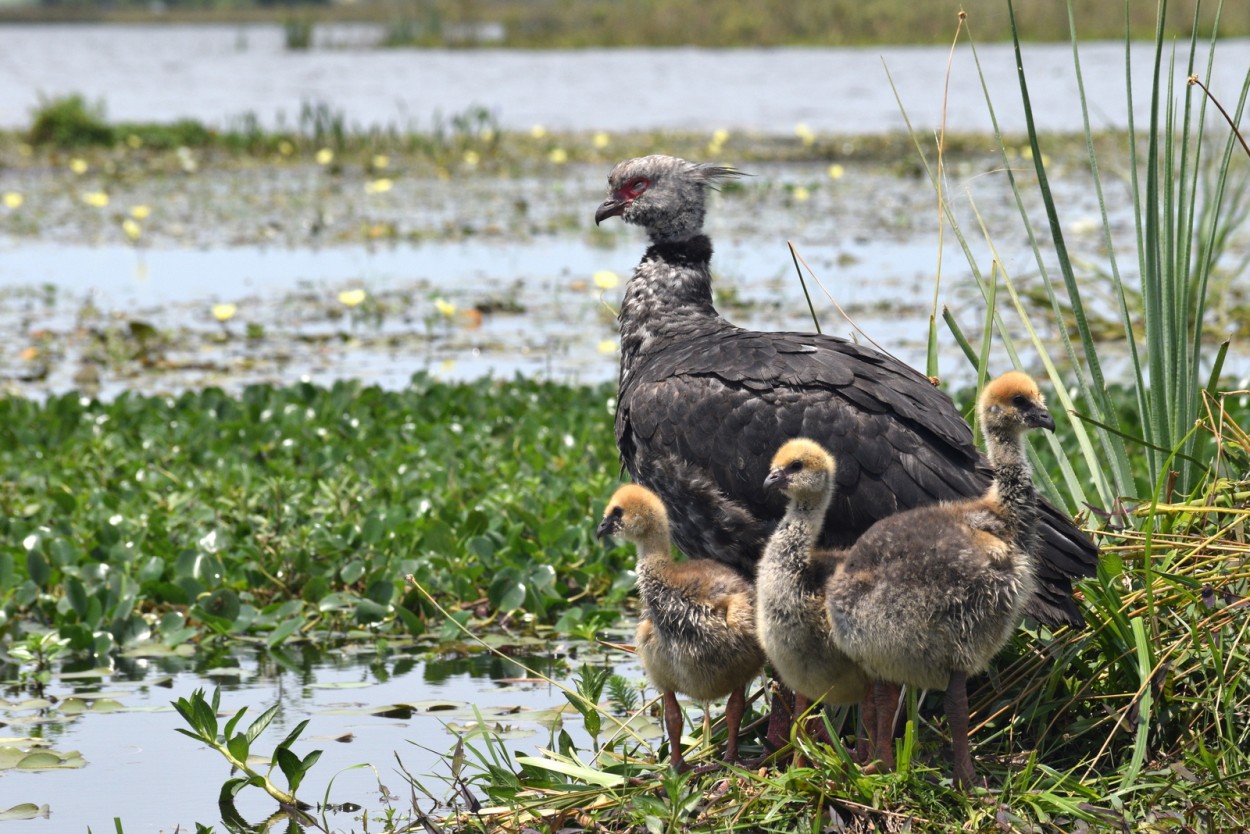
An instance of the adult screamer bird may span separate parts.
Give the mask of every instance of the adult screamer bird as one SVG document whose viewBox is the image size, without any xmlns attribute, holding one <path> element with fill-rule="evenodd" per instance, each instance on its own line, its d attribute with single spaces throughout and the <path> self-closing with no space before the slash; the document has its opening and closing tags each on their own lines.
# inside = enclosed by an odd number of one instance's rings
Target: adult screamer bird
<svg viewBox="0 0 1250 834">
<path fill-rule="evenodd" d="M 657 492 L 669 508 L 673 539 L 684 552 L 713 557 L 752 577 L 766 541 L 786 509 L 784 496 L 763 486 L 772 453 L 786 440 L 803 435 L 825 446 L 839 461 L 835 496 L 827 512 L 820 545 L 847 546 L 876 521 L 912 507 L 983 495 L 992 478 L 991 468 L 975 446 L 971 430 L 948 397 L 915 370 L 876 350 L 823 334 L 745 331 L 721 318 L 712 304 L 710 261 L 713 246 L 702 230 L 706 189 L 738 172 L 657 154 L 621 162 L 608 175 L 608 198 L 596 209 L 596 223 L 615 216 L 645 229 L 651 243 L 628 283 L 620 311 L 621 359 L 615 427 L 621 462 L 633 480 Z M 1078 625 L 1084 622 L 1071 596 L 1071 580 L 1095 572 L 1098 551 L 1064 514 L 1043 501 L 1040 511 L 1037 587 L 1025 610 L 1043 623 Z"/>
</svg>

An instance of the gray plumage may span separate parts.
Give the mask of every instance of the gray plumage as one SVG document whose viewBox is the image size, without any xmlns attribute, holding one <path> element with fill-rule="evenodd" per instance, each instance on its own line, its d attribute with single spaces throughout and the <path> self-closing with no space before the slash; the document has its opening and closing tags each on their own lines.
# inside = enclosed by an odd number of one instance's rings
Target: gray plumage
<svg viewBox="0 0 1250 834">
<path fill-rule="evenodd" d="M 876 524 L 856 542 L 824 589 L 835 642 L 875 678 L 930 689 L 945 689 L 952 669 L 971 675 L 984 671 L 1018 624 L 1037 583 L 1031 553 L 1036 533 L 1036 500 L 1022 437 L 1031 426 L 1052 425 L 1033 380 L 1016 372 L 994 380 L 981 396 L 979 411 L 996 477 L 984 497 L 909 510 Z"/>
<path fill-rule="evenodd" d="M 839 458 L 837 491 L 827 513 L 820 543 L 823 547 L 847 546 L 878 520 L 909 508 L 982 495 L 991 480 L 991 468 L 975 447 L 971 431 L 948 397 L 916 371 L 877 351 L 826 335 L 743 330 L 720 318 L 712 303 L 710 270 L 711 242 L 702 233 L 706 190 L 737 172 L 664 156 L 650 156 L 618 163 L 609 176 L 609 197 L 596 212 L 597 222 L 615 215 L 646 230 L 652 242 L 629 280 L 620 312 L 621 359 L 615 431 L 622 464 L 634 480 L 656 491 L 670 509 L 673 539 L 683 551 L 712 557 L 752 577 L 766 541 L 786 509 L 783 497 L 763 488 L 770 452 L 791 437 L 805 436 L 817 440 Z M 1082 619 L 1071 598 L 1071 578 L 1093 574 L 1098 551 L 1064 514 L 1044 502 L 1041 508 L 1038 588 L 1028 604 L 1028 613 L 1048 624 L 1080 624 Z"/>
<path fill-rule="evenodd" d="M 827 452 L 811 441 L 794 440 L 782 447 L 785 460 L 775 459 L 767 481 L 790 497 L 788 509 L 769 539 L 758 567 L 756 617 L 760 642 L 781 681 L 808 700 L 835 704 L 860 702 L 868 689 L 869 678 L 836 642 L 826 615 L 825 586 L 835 572 L 843 554 L 836 552 L 820 552 L 815 548 L 833 490 L 835 467 Z"/>
<path fill-rule="evenodd" d="M 985 433 L 995 478 L 983 497 L 909 510 L 877 523 L 843 554 L 823 590 L 833 642 L 877 681 L 946 691 L 947 714 L 951 729 L 956 782 L 968 786 L 975 776 L 968 744 L 967 677 L 984 671 L 1015 629 L 1036 589 L 1035 564 L 1037 505 L 1023 439 L 1029 428 L 1055 428 L 1034 381 L 1023 373 L 1011 372 L 989 383 L 978 402 L 978 416 Z M 878 716 L 874 740 L 885 766 L 892 766 L 892 717 Z M 786 453 L 794 441 L 777 454 L 781 466 L 795 456 Z M 805 471 L 810 456 L 799 458 Z"/>
</svg>

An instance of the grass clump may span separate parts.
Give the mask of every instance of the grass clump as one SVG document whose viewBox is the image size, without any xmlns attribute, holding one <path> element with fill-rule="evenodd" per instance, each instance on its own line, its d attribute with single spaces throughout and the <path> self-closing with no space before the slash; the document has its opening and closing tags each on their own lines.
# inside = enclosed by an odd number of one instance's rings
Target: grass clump
<svg viewBox="0 0 1250 834">
<path fill-rule="evenodd" d="M 114 144 L 115 138 L 114 128 L 106 122 L 103 103 L 89 104 L 84 97 L 77 93 L 63 97 L 48 99 L 42 98 L 33 116 L 32 123 L 27 133 L 27 141 L 34 146 L 49 145 L 62 148 L 71 148 Z"/>
</svg>

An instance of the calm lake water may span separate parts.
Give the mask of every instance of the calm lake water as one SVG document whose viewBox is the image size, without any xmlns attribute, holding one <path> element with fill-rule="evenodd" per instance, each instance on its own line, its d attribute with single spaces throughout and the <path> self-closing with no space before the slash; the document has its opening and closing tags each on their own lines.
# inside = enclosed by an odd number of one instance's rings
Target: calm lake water
<svg viewBox="0 0 1250 834">
<path fill-rule="evenodd" d="M 430 242 L 334 245 L 334 228 L 315 237 L 289 207 L 325 186 L 322 171 L 276 173 L 261 199 L 236 203 L 236 191 L 251 196 L 252 174 L 211 173 L 184 179 L 149 178 L 111 185 L 113 204 L 151 206 L 141 245 L 128 244 L 117 220 L 81 204 L 75 184 L 25 183 L 43 220 L 40 234 L 0 237 L 0 328 L 25 335 L 0 346 L 0 379 L 13 391 L 35 397 L 74 389 L 87 356 L 100 350 L 100 334 L 146 325 L 165 335 L 153 363 L 101 369 L 99 394 L 110 397 L 125 389 L 160 392 L 212 384 L 236 391 L 250 382 L 285 383 L 304 377 L 323 384 L 345 375 L 396 388 L 421 369 L 445 380 L 520 374 L 583 384 L 613 379 L 617 368 L 614 316 L 627 277 L 645 247 L 641 233 L 614 220 L 595 230 L 591 214 L 602 198 L 604 166 L 568 166 L 559 178 L 541 182 L 473 176 L 448 182 L 398 177 L 392 192 L 357 206 L 346 195 L 364 193 L 360 183 L 334 181 L 330 204 L 345 225 L 368 215 Z M 884 163 L 852 166 L 834 182 L 823 164 L 754 165 L 741 190 L 713 195 L 707 225 L 714 241 L 717 303 L 731 321 L 753 328 L 810 330 L 813 326 L 787 243 L 793 243 L 829 296 L 808 277 L 823 331 L 849 337 L 855 330 L 836 308 L 840 305 L 866 334 L 905 361 L 923 367 L 928 317 L 936 297 L 970 334 L 980 332 L 982 304 L 963 253 L 947 230 L 939 284 L 934 194 L 927 184 Z M 948 195 L 967 230 L 975 229 L 977 213 L 987 223 L 1003 266 L 1017 279 L 1036 274 L 1036 265 L 1006 190 L 1001 163 L 989 158 L 950 169 Z M 1054 188 L 1070 228 L 1069 244 L 1085 264 L 1100 260 L 1094 194 L 1068 164 L 1056 160 Z M 1132 270 L 1134 240 L 1122 184 L 1111 181 L 1107 190 L 1122 268 Z M 957 385 L 972 381 L 972 370 L 942 325 L 940 374 Z M 357 315 L 338 302 L 340 292 L 361 288 L 387 308 L 384 316 Z M 981 270 L 990 273 L 992 253 L 978 233 L 968 241 Z M 213 319 L 213 304 L 234 304 L 238 311 L 226 326 Z M 458 233 L 439 241 L 448 205 Z M 260 243 L 274 227 L 283 230 L 272 243 Z M 1115 315 L 1094 297 L 1093 310 Z"/>
<path fill-rule="evenodd" d="M 789 135 L 800 121 L 819 131 L 864 134 L 906 129 L 890 80 L 917 129 L 941 124 L 948 46 L 778 49 L 388 50 L 361 47 L 378 41 L 381 32 L 373 27 L 319 27 L 316 49 L 286 51 L 281 26 L 192 26 L 4 25 L 0 27 L 0 127 L 25 126 L 40 97 L 77 93 L 105 102 L 112 120 L 166 121 L 189 116 L 220 127 L 243 113 L 253 113 L 265 124 L 291 123 L 303 101 L 323 102 L 344 113 L 352 126 L 428 126 L 434 113 L 457 114 L 474 104 L 491 109 L 505 127 L 527 129 L 535 124 L 562 130 L 730 129 Z M 1040 130 L 1078 131 L 1082 128 L 1071 50 L 1068 44 L 1025 44 L 1023 53 Z M 1124 46 L 1116 42 L 1084 44 L 1080 56 L 1095 128 L 1125 127 L 1129 108 L 1124 92 Z M 971 52 L 961 47 L 952 65 L 946 124 L 955 131 L 980 132 L 992 129 Z M 1016 132 L 1023 130 L 1013 51 L 1005 44 L 978 46 L 981 65 L 1003 129 Z M 1235 101 L 1250 62 L 1250 39 L 1221 41 L 1211 85 L 1227 104 Z M 1147 109 L 1153 48 L 1143 42 L 1132 49 L 1135 112 Z M 1178 89 L 1187 73 L 1182 66 L 1173 73 Z"/>
<path fill-rule="evenodd" d="M 222 830 L 216 794 L 231 774 L 223 756 L 174 731 L 187 726 L 170 704 L 200 689 L 222 688 L 221 709 L 226 717 L 247 706 L 241 729 L 275 703 L 281 710 L 252 750 L 264 756 L 303 719 L 310 723 L 292 750 L 302 757 L 314 750 L 324 751 L 298 795 L 310 803 L 322 802 L 328 788 L 330 804 L 354 803 L 374 817 L 389 806 L 406 813 L 411 809 L 410 790 L 395 758 L 437 798 L 450 797 L 449 765 L 440 758 L 456 744 L 453 727 L 463 729 L 481 718 L 500 730 L 505 747 L 530 754 L 549 743 L 552 723 L 559 719 L 581 749 L 590 746 L 579 717 L 556 688 L 527 670 L 567 681 L 582 661 L 609 666 L 630 681 L 642 681 L 641 671 L 630 655 L 552 641 L 540 655 L 525 655 L 539 646 L 522 647 L 515 661 L 476 650 L 465 653 L 453 646 L 445 655 L 427 661 L 419 649 L 400 646 L 380 655 L 370 647 L 330 651 L 289 647 L 280 652 L 201 653 L 194 657 L 120 657 L 111 669 L 70 669 L 57 676 L 47 690 L 58 702 L 38 704 L 16 690 L 0 690 L 0 714 L 4 737 L 38 737 L 60 755 L 77 750 L 87 763 L 79 769 L 0 772 L 0 812 L 20 802 L 51 806 L 49 818 L 0 824 L 0 832 L 112 832 L 116 816 L 126 832 L 194 831 L 197 822 Z M 251 824 L 259 824 L 278 807 L 261 789 L 247 788 L 238 796 L 237 809 Z M 377 830 L 377 824 L 362 825 L 357 811 L 329 813 L 330 831 Z M 643 737 L 652 741 L 660 735 L 659 723 L 649 720 L 630 724 Z M 576 660 L 552 660 L 571 651 L 578 655 Z M 422 797 L 421 810 L 431 812 L 432 802 Z M 275 782 L 286 785 L 277 769 Z"/>
</svg>

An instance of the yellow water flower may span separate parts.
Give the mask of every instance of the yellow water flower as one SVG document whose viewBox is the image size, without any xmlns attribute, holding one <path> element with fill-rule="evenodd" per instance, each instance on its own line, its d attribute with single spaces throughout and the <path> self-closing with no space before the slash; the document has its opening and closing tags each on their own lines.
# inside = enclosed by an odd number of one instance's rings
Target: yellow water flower
<svg viewBox="0 0 1250 834">
<path fill-rule="evenodd" d="M 147 219 L 151 213 L 151 208 L 145 204 L 140 204 L 133 206 L 130 210 L 130 215 L 137 220 Z"/>
<path fill-rule="evenodd" d="M 347 307 L 356 307 L 366 299 L 366 292 L 362 289 L 342 290 L 338 295 L 338 300 Z"/>
<path fill-rule="evenodd" d="M 143 144 L 142 138 L 136 134 L 132 133 L 126 137 L 126 142 L 127 146 L 134 150 L 141 148 Z"/>
<path fill-rule="evenodd" d="M 23 142 L 18 145 L 19 154 L 24 157 L 29 157 L 33 155 L 33 147 L 30 143 Z"/>
<path fill-rule="evenodd" d="M 708 154 L 714 156 L 720 154 L 724 145 L 728 140 L 730 136 L 729 132 L 724 129 L 718 129 L 713 132 L 710 142 L 707 147 Z"/>
<path fill-rule="evenodd" d="M 475 166 L 479 163 L 481 158 L 479 153 L 473 149 L 464 150 L 463 159 L 464 163 L 468 166 Z"/>
<path fill-rule="evenodd" d="M 369 194 L 377 194 L 389 192 L 393 187 L 393 181 L 388 178 L 379 178 L 365 183 L 365 191 Z"/>
<path fill-rule="evenodd" d="M 334 151 L 328 148 L 322 148 L 315 153 L 315 161 L 320 165 L 328 165 L 334 161 Z"/>
<path fill-rule="evenodd" d="M 610 354 L 615 353 L 618 347 L 617 342 L 611 339 L 606 339 L 599 342 L 597 348 L 599 353 L 606 354 Z"/>
<path fill-rule="evenodd" d="M 610 135 L 606 132 L 600 131 L 595 133 L 592 139 L 593 145 L 596 149 L 603 149 L 607 147 L 610 142 Z"/>
<path fill-rule="evenodd" d="M 293 143 L 286 139 L 279 141 L 277 148 L 280 154 L 284 156 L 291 156 L 295 151 L 295 147 Z"/>
<path fill-rule="evenodd" d="M 89 169 L 89 165 L 86 160 L 76 157 L 70 160 L 69 167 L 72 172 L 79 175 L 86 173 Z"/>
<path fill-rule="evenodd" d="M 549 153 L 549 160 L 555 164 L 565 164 L 568 160 L 568 154 L 565 149 L 557 147 L 552 149 Z"/>
<path fill-rule="evenodd" d="M 237 311 L 237 305 L 230 303 L 221 303 L 211 306 L 212 314 L 216 320 L 223 323 L 228 321 L 236 315 Z"/>
<path fill-rule="evenodd" d="M 10 209 L 18 209 L 24 202 L 24 196 L 18 192 L 6 192 L 3 196 L 3 202 L 6 207 Z"/>
<path fill-rule="evenodd" d="M 82 201 L 89 206 L 97 208 L 103 208 L 108 206 L 110 201 L 109 197 L 106 192 L 94 191 L 92 192 L 84 192 L 81 196 Z"/>
<path fill-rule="evenodd" d="M 811 146 L 814 142 L 816 137 L 815 133 L 805 122 L 798 122 L 795 127 L 795 132 L 805 146 Z"/>
<path fill-rule="evenodd" d="M 593 278 L 595 285 L 601 289 L 606 290 L 616 287 L 619 283 L 619 278 L 616 273 L 609 270 L 604 270 L 594 273 Z"/>
<path fill-rule="evenodd" d="M 542 124 L 536 124 L 531 128 L 530 133 L 534 139 L 543 139 L 547 134 L 547 130 Z"/>
<path fill-rule="evenodd" d="M 809 189 L 803 186 L 797 186 L 792 190 L 792 195 L 795 200 L 799 202 L 806 202 L 811 196 Z"/>
<path fill-rule="evenodd" d="M 845 169 L 843 165 L 836 163 L 830 165 L 827 171 L 829 178 L 836 180 L 842 178 L 845 174 Z"/>
<path fill-rule="evenodd" d="M 142 231 L 141 226 L 133 218 L 125 218 L 122 223 L 122 230 L 130 241 L 137 241 L 141 235 Z"/>
<path fill-rule="evenodd" d="M 446 317 L 452 317 L 456 311 L 455 305 L 442 298 L 435 298 L 434 304 L 439 313 Z"/>
<path fill-rule="evenodd" d="M 384 169 L 389 167 L 390 161 L 389 157 L 384 154 L 377 154 L 372 157 L 371 163 L 373 168 L 378 169 Z"/>
</svg>

